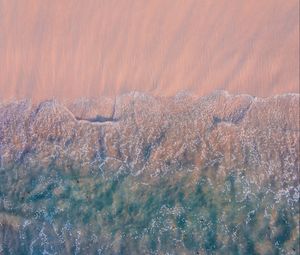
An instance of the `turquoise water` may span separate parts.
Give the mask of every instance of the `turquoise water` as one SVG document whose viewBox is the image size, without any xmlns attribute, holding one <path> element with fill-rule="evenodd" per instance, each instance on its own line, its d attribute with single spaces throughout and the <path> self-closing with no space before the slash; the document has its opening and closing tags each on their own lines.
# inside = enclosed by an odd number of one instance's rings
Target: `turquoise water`
<svg viewBox="0 0 300 255">
<path fill-rule="evenodd" d="M 299 202 L 292 193 L 285 196 L 278 196 L 278 185 L 272 180 L 259 186 L 253 183 L 241 172 L 231 171 L 221 180 L 212 180 L 207 176 L 194 172 L 179 172 L 151 179 L 140 176 L 136 177 L 124 172 L 109 178 L 103 176 L 99 173 L 92 172 L 84 175 L 78 170 L 73 169 L 69 171 L 54 168 L 25 170 L 21 166 L 11 169 L 2 169 L 0 173 L 0 214 L 4 220 L 0 226 L 0 254 L 271 254 L 299 254 Z"/>
</svg>

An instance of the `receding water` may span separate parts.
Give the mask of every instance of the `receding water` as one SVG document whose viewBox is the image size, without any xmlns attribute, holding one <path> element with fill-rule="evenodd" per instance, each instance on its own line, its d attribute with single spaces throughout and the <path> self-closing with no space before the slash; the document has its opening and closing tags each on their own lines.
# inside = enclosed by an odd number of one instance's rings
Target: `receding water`
<svg viewBox="0 0 300 255">
<path fill-rule="evenodd" d="M 158 178 L 148 179 L 141 177 L 136 177 L 124 172 L 109 178 L 94 172 L 82 176 L 78 170 L 65 171 L 61 169 L 31 169 L 26 171 L 21 166 L 11 169 L 2 169 L 0 173 L 0 215 L 5 219 L 0 227 L 0 254 L 271 254 L 299 254 L 299 207 L 298 198 L 294 193 L 279 197 L 276 183 L 271 181 L 260 186 L 250 182 L 242 172 L 232 171 L 221 181 L 216 181 L 195 172 L 178 172 Z"/>
</svg>

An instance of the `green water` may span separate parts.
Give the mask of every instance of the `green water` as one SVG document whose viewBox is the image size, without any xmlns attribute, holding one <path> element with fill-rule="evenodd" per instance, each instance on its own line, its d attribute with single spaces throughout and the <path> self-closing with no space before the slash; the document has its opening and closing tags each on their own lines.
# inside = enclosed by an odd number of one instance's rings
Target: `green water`
<svg viewBox="0 0 300 255">
<path fill-rule="evenodd" d="M 214 181 L 203 175 L 191 172 L 171 174 L 154 179 L 133 176 L 125 172 L 110 178 L 105 178 L 99 173 L 88 173 L 83 176 L 78 169 L 67 172 L 57 168 L 24 170 L 21 166 L 11 169 L 1 169 L 0 174 L 0 214 L 3 220 L 0 226 L 0 254 L 271 254 L 299 254 L 299 201 L 294 199 L 292 194 L 278 198 L 278 187 L 271 181 L 259 186 L 251 182 L 242 174 L 232 170 L 222 181 Z"/>
</svg>

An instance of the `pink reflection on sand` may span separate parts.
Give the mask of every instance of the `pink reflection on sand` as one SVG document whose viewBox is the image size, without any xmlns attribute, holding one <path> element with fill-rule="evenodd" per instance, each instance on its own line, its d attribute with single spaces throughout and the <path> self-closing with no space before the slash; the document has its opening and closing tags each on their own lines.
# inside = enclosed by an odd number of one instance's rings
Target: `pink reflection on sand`
<svg viewBox="0 0 300 255">
<path fill-rule="evenodd" d="M 29 97 L 38 100 L 54 97 L 61 99 L 74 99 L 80 97 L 95 97 L 101 95 L 111 96 L 134 90 L 150 92 L 156 95 L 173 95 L 182 90 L 188 90 L 200 95 L 206 94 L 216 89 L 226 89 L 233 93 L 246 93 L 262 96 L 286 92 L 299 92 L 299 0 L 265 0 L 256 1 L 224 0 L 215 1 L 207 0 L 135 0 L 82 0 L 78 1 L 60 0 L 43 1 L 33 0 L 0 0 L 0 99 L 5 99 Z"/>
</svg>

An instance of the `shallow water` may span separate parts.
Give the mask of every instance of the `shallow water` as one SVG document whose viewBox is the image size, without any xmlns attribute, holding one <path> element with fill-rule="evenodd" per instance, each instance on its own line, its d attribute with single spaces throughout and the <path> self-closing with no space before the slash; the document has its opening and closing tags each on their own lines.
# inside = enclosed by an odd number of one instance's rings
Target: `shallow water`
<svg viewBox="0 0 300 255">
<path fill-rule="evenodd" d="M 24 101 L 0 105 L 0 255 L 13 254 L 158 254 L 270 254 L 294 255 L 299 254 L 299 133 L 299 95 L 293 94 L 261 99 L 245 95 L 235 96 L 222 92 L 198 99 L 183 96 L 171 99 L 160 99 L 141 94 L 131 94 L 122 96 L 114 103 L 112 115 L 102 115 L 113 120 L 90 121 L 101 108 L 92 104 L 80 104 L 75 110 L 53 101 L 44 102 L 37 106 Z"/>
<path fill-rule="evenodd" d="M 1 254 L 299 254 L 299 231 L 298 227 L 299 211 L 298 194 L 291 194 L 278 198 L 278 191 L 274 183 L 268 182 L 261 187 L 251 183 L 243 174 L 233 171 L 221 182 L 217 183 L 204 175 L 200 175 L 190 172 L 181 172 L 174 175 L 169 175 L 148 183 L 140 177 L 133 177 L 125 172 L 110 178 L 106 178 L 94 172 L 86 176 L 80 176 L 75 173 L 63 174 L 61 169 L 40 169 L 29 172 L 19 180 L 18 176 L 19 168 L 1 170 L 0 187 L 0 215 L 5 219 L 0 226 Z"/>
</svg>

